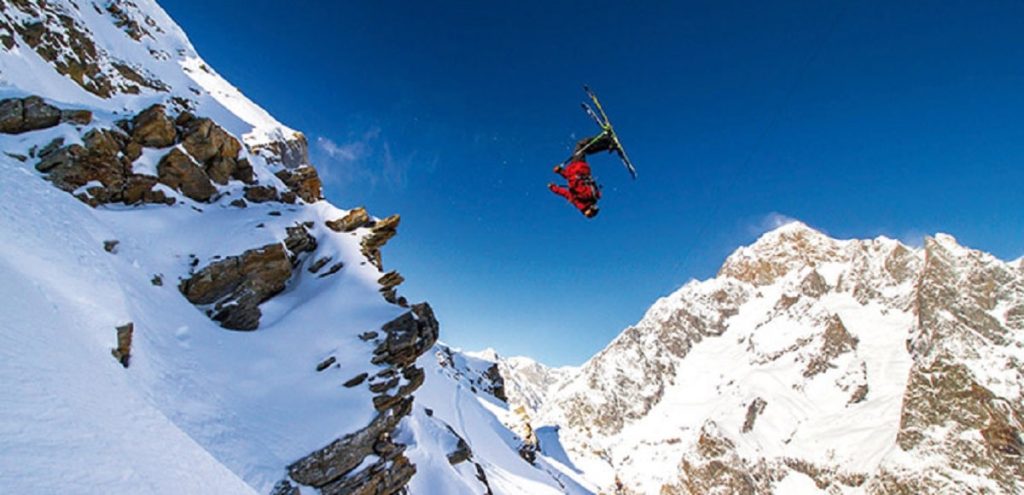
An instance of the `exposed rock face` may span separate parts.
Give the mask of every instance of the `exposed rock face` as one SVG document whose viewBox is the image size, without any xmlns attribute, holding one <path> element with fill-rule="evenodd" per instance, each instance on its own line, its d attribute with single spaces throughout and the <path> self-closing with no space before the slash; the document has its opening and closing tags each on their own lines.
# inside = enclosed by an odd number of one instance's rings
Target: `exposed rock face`
<svg viewBox="0 0 1024 495">
<path fill-rule="evenodd" d="M 225 328 L 236 330 L 254 330 L 258 327 L 261 314 L 258 305 L 283 290 L 292 272 L 292 265 L 282 244 L 273 244 L 247 251 L 238 256 L 232 256 L 207 266 L 188 279 L 182 281 L 178 288 L 192 304 L 207 306 L 206 313 Z"/>
<path fill-rule="evenodd" d="M 269 163 L 280 164 L 289 169 L 294 169 L 309 164 L 308 149 L 308 143 L 306 137 L 300 132 L 296 132 L 290 136 L 281 136 L 277 139 L 268 142 L 255 145 L 252 149 L 259 153 L 267 159 Z"/>
<path fill-rule="evenodd" d="M 180 191 L 186 196 L 197 201 L 204 202 L 209 201 L 217 192 L 216 188 L 211 184 L 209 176 L 205 172 L 192 158 L 175 147 L 161 159 L 157 167 L 160 182 Z"/>
<path fill-rule="evenodd" d="M 343 437 L 297 461 L 288 468 L 291 479 L 299 483 L 317 488 L 323 494 L 377 494 L 388 495 L 400 492 L 417 471 L 404 454 L 405 446 L 395 443 L 393 435 L 401 419 L 411 413 L 413 400 L 412 393 L 421 386 L 425 377 L 422 369 L 415 366 L 415 360 L 435 343 L 438 335 L 438 324 L 429 305 L 423 303 L 381 327 L 382 339 L 367 333 L 368 338 L 378 342 L 373 361 L 380 369 L 369 382 L 368 386 L 376 395 L 373 401 L 379 413 L 365 428 Z M 357 473 L 351 474 L 370 455 L 377 456 L 375 462 Z"/>
<path fill-rule="evenodd" d="M 292 169 L 282 169 L 275 174 L 289 189 L 305 202 L 312 203 L 323 199 L 322 192 L 322 185 L 316 170 L 312 167 L 307 165 Z"/>
<path fill-rule="evenodd" d="M 174 122 L 167 117 L 164 106 L 157 104 L 142 111 L 131 120 L 130 132 L 132 140 L 146 147 L 162 148 L 173 145 L 178 137 Z"/>
<path fill-rule="evenodd" d="M 90 31 L 68 7 L 57 2 L 29 1 L 18 1 L 3 4 L 6 8 L 0 10 L 0 34 L 0 41 L 8 51 L 19 44 L 10 33 L 17 32 L 24 44 L 53 66 L 56 71 L 66 76 L 90 93 L 102 98 L 108 98 L 116 94 L 139 94 L 143 88 L 155 91 L 167 91 L 167 87 L 140 68 L 132 66 L 115 58 L 96 45 Z"/>
<path fill-rule="evenodd" d="M 364 237 L 361 244 L 364 256 L 379 269 L 383 269 L 382 260 L 380 250 L 387 242 L 397 234 L 397 229 L 400 222 L 400 216 L 396 214 L 379 221 L 375 223 L 371 229 L 371 232 Z"/>
<path fill-rule="evenodd" d="M 92 129 L 83 136 L 84 145 L 72 144 L 65 147 L 62 138 L 38 150 L 36 168 L 58 187 L 92 206 L 122 202 L 126 204 L 151 203 L 174 204 L 174 199 L 155 186 L 159 183 L 180 191 L 185 196 L 199 202 L 210 202 L 218 197 L 218 191 L 214 184 L 227 185 L 231 179 L 251 184 L 255 182 L 254 170 L 248 159 L 242 157 L 242 144 L 210 119 L 196 117 L 185 111 L 174 120 L 168 118 L 163 105 L 153 105 L 129 120 L 120 123 L 123 129 Z M 51 126 L 62 120 L 88 122 L 92 115 L 87 112 L 57 109 L 46 104 L 36 97 L 0 101 L 0 125 L 18 132 L 34 129 L 41 125 Z M 141 157 L 144 148 L 166 148 L 176 144 L 181 144 L 164 152 L 157 165 L 157 177 L 133 172 L 133 162 Z M 245 189 L 245 198 L 255 203 L 281 200 L 278 190 L 268 186 L 252 186 Z M 314 173 L 302 168 L 295 176 L 295 187 L 308 197 L 312 194 L 311 183 L 316 182 L 316 195 L 320 189 Z M 26 120 L 25 115 L 36 116 Z"/>
<path fill-rule="evenodd" d="M 326 225 L 331 229 L 337 232 L 347 233 L 370 224 L 371 220 L 366 209 L 362 207 L 358 207 L 353 209 L 343 217 L 335 220 L 326 222 Z"/>
</svg>

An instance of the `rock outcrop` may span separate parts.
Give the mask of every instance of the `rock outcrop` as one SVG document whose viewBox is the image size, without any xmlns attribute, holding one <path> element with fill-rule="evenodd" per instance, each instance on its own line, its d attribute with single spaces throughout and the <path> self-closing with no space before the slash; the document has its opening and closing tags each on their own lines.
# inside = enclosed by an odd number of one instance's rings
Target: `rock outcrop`
<svg viewBox="0 0 1024 495">
<path fill-rule="evenodd" d="M 400 222 L 400 216 L 396 214 L 376 222 L 372 225 L 371 230 L 362 240 L 361 245 L 363 255 L 379 269 L 383 270 L 383 264 L 380 249 L 392 238 L 397 234 L 397 229 Z"/>
<path fill-rule="evenodd" d="M 423 370 L 415 365 L 415 360 L 437 341 L 439 326 L 429 305 L 422 303 L 381 327 L 379 333 L 375 331 L 367 332 L 367 340 L 377 344 L 372 362 L 379 369 L 366 384 L 375 393 L 374 402 L 378 414 L 365 428 L 340 438 L 290 465 L 288 470 L 291 480 L 320 490 L 321 494 L 371 494 L 388 495 L 400 492 L 416 472 L 416 468 L 404 454 L 405 446 L 395 442 L 394 435 L 399 422 L 412 411 L 413 392 L 421 386 L 425 377 Z M 355 468 L 365 464 L 366 458 L 372 458 L 374 462 L 355 473 Z"/>
<path fill-rule="evenodd" d="M 271 244 L 257 249 L 249 250 L 238 256 L 231 256 L 223 260 L 210 264 L 179 284 L 179 289 L 191 303 L 205 307 L 206 313 L 225 328 L 235 330 L 254 330 L 258 327 L 261 314 L 259 305 L 285 288 L 286 284 L 292 273 L 292 266 L 285 248 L 282 244 Z"/>
</svg>

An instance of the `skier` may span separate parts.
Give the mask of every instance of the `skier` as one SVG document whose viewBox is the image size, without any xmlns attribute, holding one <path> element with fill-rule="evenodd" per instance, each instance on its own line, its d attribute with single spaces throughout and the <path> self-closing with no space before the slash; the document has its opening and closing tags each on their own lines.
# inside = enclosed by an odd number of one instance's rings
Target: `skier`
<svg viewBox="0 0 1024 495">
<path fill-rule="evenodd" d="M 600 187 L 592 177 L 590 168 L 586 156 L 603 151 L 613 152 L 617 149 L 616 142 L 607 131 L 603 131 L 594 137 L 584 138 L 577 143 L 573 153 L 568 161 L 569 165 L 565 167 L 558 165 L 554 167 L 553 172 L 562 176 L 568 181 L 568 188 L 560 186 L 553 183 L 548 183 L 548 188 L 555 194 L 563 197 L 576 207 L 586 218 L 593 218 L 598 214 L 599 210 L 597 203 L 601 196 Z"/>
</svg>

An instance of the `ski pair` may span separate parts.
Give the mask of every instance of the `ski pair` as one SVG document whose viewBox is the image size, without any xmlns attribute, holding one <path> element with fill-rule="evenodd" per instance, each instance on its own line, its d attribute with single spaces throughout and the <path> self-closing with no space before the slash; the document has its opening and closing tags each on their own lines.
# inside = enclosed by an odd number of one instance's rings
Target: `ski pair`
<svg viewBox="0 0 1024 495">
<path fill-rule="evenodd" d="M 597 109 L 597 113 L 586 102 L 580 104 L 586 112 L 603 131 L 583 148 L 585 149 L 605 135 L 607 135 L 614 143 L 616 152 L 633 179 L 637 179 L 637 172 L 626 154 L 624 149 L 609 119 L 595 93 L 588 86 L 584 85 L 584 90 Z"/>
</svg>

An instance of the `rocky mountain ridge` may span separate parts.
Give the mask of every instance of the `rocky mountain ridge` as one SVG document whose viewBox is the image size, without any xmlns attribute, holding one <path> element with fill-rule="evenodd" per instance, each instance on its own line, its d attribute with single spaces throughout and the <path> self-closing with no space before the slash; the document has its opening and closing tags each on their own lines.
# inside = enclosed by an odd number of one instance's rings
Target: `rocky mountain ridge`
<svg viewBox="0 0 1024 495">
<path fill-rule="evenodd" d="M 728 257 L 715 279 L 691 283 L 655 303 L 640 322 L 629 328 L 577 371 L 545 389 L 532 425 L 559 427 L 558 449 L 565 448 L 575 466 L 606 493 L 789 493 L 793 491 L 851 493 L 991 492 L 1012 494 L 1021 489 L 1021 401 L 1024 349 L 1024 279 L 1019 260 L 1009 263 L 961 246 L 943 233 L 927 239 L 918 250 L 889 239 L 839 241 L 796 221 L 770 232 Z M 539 394 L 510 389 L 510 401 L 535 401 Z"/>
</svg>

